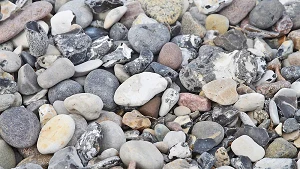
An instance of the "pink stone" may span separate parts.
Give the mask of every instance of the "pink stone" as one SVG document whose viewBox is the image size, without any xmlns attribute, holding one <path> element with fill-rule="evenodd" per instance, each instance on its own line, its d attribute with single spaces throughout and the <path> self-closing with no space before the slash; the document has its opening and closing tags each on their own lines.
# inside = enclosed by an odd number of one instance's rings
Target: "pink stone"
<svg viewBox="0 0 300 169">
<path fill-rule="evenodd" d="M 192 111 L 209 111 L 211 108 L 211 101 L 208 99 L 204 97 L 197 95 L 189 93 L 180 93 L 180 95 L 178 103 L 180 106 L 184 106 L 188 107 Z"/>
<path fill-rule="evenodd" d="M 171 68 L 175 70 L 179 68 L 181 64 L 183 59 L 182 58 L 182 53 L 179 47 L 175 44 L 171 42 L 167 42 L 162 48 L 159 54 L 158 59 L 158 63 L 162 64 Z"/>
<path fill-rule="evenodd" d="M 280 33 L 282 35 L 288 34 L 291 30 L 293 26 L 293 23 L 291 19 L 288 15 L 284 15 L 281 19 L 280 18 L 272 28 L 272 30 L 274 30 L 276 32 Z"/>
</svg>

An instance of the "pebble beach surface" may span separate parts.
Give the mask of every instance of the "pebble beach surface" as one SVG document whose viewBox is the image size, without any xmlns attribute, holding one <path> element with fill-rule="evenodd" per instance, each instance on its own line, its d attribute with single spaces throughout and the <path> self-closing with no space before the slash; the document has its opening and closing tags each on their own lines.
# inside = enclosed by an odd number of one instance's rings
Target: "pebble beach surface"
<svg viewBox="0 0 300 169">
<path fill-rule="evenodd" d="M 0 169 L 209 169 L 300 169 L 300 59 L 300 0 L 41 0 L 0 0 Z"/>
</svg>

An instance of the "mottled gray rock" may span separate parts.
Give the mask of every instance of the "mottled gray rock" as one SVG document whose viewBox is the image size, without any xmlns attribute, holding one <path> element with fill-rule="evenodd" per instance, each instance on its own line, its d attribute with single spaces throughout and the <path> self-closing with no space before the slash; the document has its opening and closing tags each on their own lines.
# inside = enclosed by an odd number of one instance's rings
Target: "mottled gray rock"
<svg viewBox="0 0 300 169">
<path fill-rule="evenodd" d="M 130 74 L 131 75 L 132 75 L 143 72 L 149 65 L 153 60 L 154 57 L 152 52 L 150 50 L 146 49 L 147 50 L 141 50 L 139 57 L 130 62 L 125 64 L 124 66 L 124 70 Z"/>
<path fill-rule="evenodd" d="M 152 23 L 154 24 L 142 24 L 131 27 L 128 33 L 128 39 L 133 48 L 138 52 L 140 52 L 144 49 L 149 49 L 152 53 L 157 54 L 165 43 L 169 42 L 170 38 L 170 33 L 167 27 L 162 24 L 156 23 Z"/>
<path fill-rule="evenodd" d="M 18 90 L 21 94 L 26 95 L 30 95 L 36 93 L 41 90 L 41 88 L 38 84 L 37 81 L 37 77 L 36 73 L 32 67 L 28 64 L 25 64 L 19 69 L 18 74 Z"/>
<path fill-rule="evenodd" d="M 2 94 L 4 95 L 0 95 L 0 112 L 1 112 L 9 108 L 14 103 L 15 97 L 13 94 Z"/>
<path fill-rule="evenodd" d="M 287 80 L 295 81 L 296 80 L 300 78 L 300 66 L 289 66 L 287 67 L 283 67 L 281 70 L 281 75 Z"/>
<path fill-rule="evenodd" d="M 40 130 L 40 123 L 36 115 L 29 111 L 23 107 L 15 107 L 7 110 L 3 112 L 0 116 L 0 129 L 1 127 L 0 133 L 1 137 L 9 144 L 14 147 L 19 148 L 24 148 L 29 147 L 35 144 L 38 138 Z"/>
<path fill-rule="evenodd" d="M 283 124 L 283 129 L 282 127 L 283 132 L 287 133 L 291 133 L 297 130 L 299 130 L 300 127 L 296 119 L 294 118 L 289 118 L 285 120 Z"/>
<path fill-rule="evenodd" d="M 69 114 L 70 118 L 71 116 L 75 123 L 75 131 L 71 139 L 68 144 L 68 145 L 73 146 L 75 146 L 78 140 L 81 136 L 86 130 L 88 125 L 86 120 L 80 115 L 76 114 Z"/>
<path fill-rule="evenodd" d="M 175 79 L 178 77 L 178 73 L 176 71 L 169 67 L 161 64 L 157 62 L 153 62 L 143 71 L 148 72 L 153 72 L 158 74 L 162 76 L 163 77 L 168 77 L 174 80 Z"/>
<path fill-rule="evenodd" d="M 106 55 L 101 59 L 103 62 L 103 66 L 107 68 L 112 67 L 116 64 L 119 64 L 124 63 L 130 60 L 131 59 L 131 55 L 132 49 L 129 48 L 125 43 L 121 43 L 120 46 L 118 46 L 116 50 Z"/>
<path fill-rule="evenodd" d="M 215 45 L 223 48 L 228 51 L 240 50 L 246 48 L 247 48 L 247 43 L 246 45 L 247 40 L 245 35 L 240 31 L 235 29 L 228 30 L 225 34 L 217 36 L 217 37 L 213 39 L 213 41 Z"/>
<path fill-rule="evenodd" d="M 297 167 L 296 161 L 292 159 L 288 158 L 264 158 L 255 163 L 253 169 L 296 169 Z"/>
<path fill-rule="evenodd" d="M 86 60 L 102 59 L 111 49 L 113 45 L 113 39 L 111 39 L 107 36 L 102 36 L 104 37 L 101 37 L 92 42 L 91 46 L 88 49 L 87 54 L 87 58 Z"/>
<path fill-rule="evenodd" d="M 299 29 L 300 27 L 300 19 L 299 21 L 300 13 L 300 2 L 296 1 L 291 1 L 285 4 L 284 5 L 285 11 L 289 16 L 292 19 L 293 23 L 293 29 Z"/>
<path fill-rule="evenodd" d="M 270 144 L 266 150 L 266 152 L 265 157 L 274 158 L 292 158 L 296 157 L 297 153 L 297 149 L 293 144 L 282 138 L 277 138 Z"/>
<path fill-rule="evenodd" d="M 295 92 L 293 89 L 283 88 L 277 92 L 273 98 L 276 104 L 280 111 L 280 114 L 287 118 L 292 118 L 297 110 L 297 97 Z"/>
<path fill-rule="evenodd" d="M 178 45 L 178 47 L 183 48 L 193 48 L 197 50 L 200 46 L 202 42 L 201 38 L 199 36 L 191 35 L 179 35 L 175 37 L 170 41 Z"/>
<path fill-rule="evenodd" d="M 86 34 L 94 41 L 102 37 L 109 35 L 109 33 L 103 28 L 89 27 L 84 29 L 85 33 Z"/>
<path fill-rule="evenodd" d="M 66 98 L 78 93 L 84 93 L 83 88 L 80 84 L 75 81 L 71 80 L 67 79 L 69 80 L 65 80 L 61 82 L 60 82 L 54 86 L 49 89 L 48 94 L 48 98 L 50 103 L 52 104 L 57 100 L 64 101 Z"/>
<path fill-rule="evenodd" d="M 240 156 L 236 158 L 232 158 L 231 161 L 231 165 L 236 168 L 251 169 L 252 169 L 252 163 L 249 157 L 244 156 Z"/>
<path fill-rule="evenodd" d="M 83 167 L 83 166 L 75 148 L 76 147 L 70 146 L 67 147 L 60 150 L 55 153 L 54 154 L 52 158 L 50 159 L 48 169 L 52 169 L 65 168 Z"/>
<path fill-rule="evenodd" d="M 104 109 L 106 110 L 110 110 L 115 109 L 116 105 L 113 98 L 116 90 L 119 86 L 119 83 L 116 77 L 111 73 L 105 70 L 101 69 L 96 69 L 89 73 L 86 78 L 84 88 L 85 92 L 94 94 L 99 96 L 102 100 L 104 104 Z"/>
<path fill-rule="evenodd" d="M 239 111 L 235 108 L 231 106 L 216 106 L 213 108 L 212 117 L 213 121 L 218 123 L 219 124 L 223 126 L 226 126 L 230 124 L 238 118 Z"/>
<path fill-rule="evenodd" d="M 21 60 L 20 58 L 16 53 L 9 51 L 0 50 L 0 69 L 1 69 L 6 72 L 16 72 L 21 66 Z"/>
<path fill-rule="evenodd" d="M 110 29 L 109 36 L 115 41 L 121 40 L 125 40 L 127 39 L 128 29 L 121 23 L 118 22 L 114 24 Z"/>
<path fill-rule="evenodd" d="M 224 131 L 223 127 L 219 124 L 215 122 L 205 121 L 201 121 L 203 122 L 199 122 L 194 125 L 192 130 L 192 134 L 196 136 L 196 138 L 203 139 L 211 138 L 212 139 L 216 142 L 216 145 L 220 143 L 223 140 L 224 136 Z"/>
<path fill-rule="evenodd" d="M 205 152 L 203 153 L 202 153 L 198 159 L 197 160 L 197 161 L 203 169 L 211 169 L 213 166 L 216 160 L 214 156 L 206 152 Z"/>
<path fill-rule="evenodd" d="M 4 140 L 0 139 L 0 168 L 3 167 L 5 169 L 9 169 L 15 167 L 16 163 L 15 154 L 13 150 Z"/>
<path fill-rule="evenodd" d="M 270 27 L 276 23 L 280 18 L 283 15 L 284 7 L 278 0 L 265 0 L 261 2 L 250 12 L 249 18 L 250 24 L 261 29 L 266 29 Z"/>
<path fill-rule="evenodd" d="M 195 143 L 194 144 L 193 153 L 201 154 L 210 150 L 216 146 L 216 142 L 212 139 L 211 138 L 207 138 L 205 139 L 196 139 Z"/>
<path fill-rule="evenodd" d="M 112 9 L 123 5 L 123 2 L 120 0 L 85 0 L 85 4 L 86 4 L 92 9 L 94 13 L 100 13 L 105 12 Z"/>
<path fill-rule="evenodd" d="M 11 41 L 7 41 L 5 42 L 0 44 L 0 50 L 8 51 L 12 51 L 11 52 L 14 50 L 13 43 Z"/>
</svg>

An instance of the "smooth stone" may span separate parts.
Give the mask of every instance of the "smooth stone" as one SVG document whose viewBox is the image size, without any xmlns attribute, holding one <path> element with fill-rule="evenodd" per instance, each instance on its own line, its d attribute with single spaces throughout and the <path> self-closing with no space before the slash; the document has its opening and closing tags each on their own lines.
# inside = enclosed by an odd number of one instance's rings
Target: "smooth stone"
<svg viewBox="0 0 300 169">
<path fill-rule="evenodd" d="M 179 94 L 176 90 L 172 88 L 169 88 L 165 90 L 163 94 L 161 99 L 162 99 L 160 107 L 159 114 L 161 116 L 165 116 L 172 108 L 177 102 L 179 99 Z"/>
<path fill-rule="evenodd" d="M 251 111 L 263 109 L 265 99 L 264 95 L 257 93 L 250 93 L 246 94 L 240 95 L 238 100 L 234 105 L 234 107 L 241 111 L 245 112 L 247 111 Z"/>
<path fill-rule="evenodd" d="M 292 158 L 296 157 L 297 153 L 297 148 L 292 145 L 294 144 L 289 143 L 289 142 L 282 138 L 277 138 L 270 144 L 266 150 L 266 154 L 265 157 L 272 158 Z"/>
<path fill-rule="evenodd" d="M 174 109 L 174 114 L 177 116 L 181 116 L 188 115 L 192 112 L 191 111 L 188 107 L 184 106 L 179 106 Z"/>
<path fill-rule="evenodd" d="M 153 53 L 149 50 L 142 50 L 140 53 L 139 57 L 130 62 L 126 63 L 123 68 L 125 71 L 132 75 L 143 72 L 150 64 L 153 60 L 154 58 Z M 116 69 L 115 72 L 116 74 Z M 128 77 L 129 79 L 129 76 Z"/>
<path fill-rule="evenodd" d="M 241 155 L 249 157 L 252 162 L 253 162 L 257 161 L 261 159 L 265 156 L 265 150 L 260 146 L 250 137 L 246 135 L 243 135 L 239 137 L 232 142 L 231 147 L 232 151 L 237 155 Z"/>
<path fill-rule="evenodd" d="M 194 18 L 190 12 L 187 12 L 183 15 L 181 25 L 182 23 L 182 31 L 181 29 L 182 34 L 186 35 L 189 34 L 201 37 L 202 39 L 205 36 L 206 32 L 205 26 L 202 25 L 198 20 Z"/>
<path fill-rule="evenodd" d="M 30 156 L 24 159 L 20 162 L 18 163 L 17 167 L 20 167 L 25 166 L 29 163 L 37 164 L 39 166 L 45 168 L 47 168 L 50 160 L 52 156 L 53 155 L 45 155 L 38 153 L 40 154 Z M 27 168 L 23 168 L 21 169 L 25 169 Z M 31 168 L 30 165 L 29 167 Z"/>
<path fill-rule="evenodd" d="M 219 13 L 220 14 L 226 17 L 229 21 L 231 25 L 236 25 L 244 19 L 248 14 L 255 6 L 256 5 L 256 1 L 254 0 L 232 0 L 232 3 L 230 4 L 226 7 L 222 9 Z"/>
<path fill-rule="evenodd" d="M 32 67 L 28 64 L 25 64 L 19 69 L 18 74 L 18 90 L 21 94 L 26 95 L 30 95 L 36 93 L 41 90 L 41 88 L 38 84 L 37 81 L 37 77 L 36 73 Z"/>
<path fill-rule="evenodd" d="M 12 168 L 16 166 L 16 163 L 15 154 L 13 150 L 4 140 L 0 139 L 0 153 L 1 151 L 0 158 L 0 166 L 4 168 L 4 169 L 8 169 Z"/>
<path fill-rule="evenodd" d="M 103 160 L 109 158 L 109 157 L 118 156 L 118 152 L 119 154 L 118 150 L 117 150 L 113 148 L 110 148 L 105 150 L 98 156 L 96 157 L 100 160 Z"/>
<path fill-rule="evenodd" d="M 285 3 L 283 4 L 286 12 L 292 20 L 293 22 L 293 27 L 294 31 L 295 29 L 299 29 L 300 27 L 300 25 L 299 18 L 298 18 L 300 14 L 299 11 L 300 7 L 300 3 L 297 1 L 292 1 L 288 3 Z"/>
<path fill-rule="evenodd" d="M 292 40 L 288 40 L 284 41 L 278 49 L 278 52 L 276 53 L 276 57 L 280 59 L 286 59 L 288 56 L 289 55 L 293 53 L 293 51 L 294 45 Z"/>
<path fill-rule="evenodd" d="M 182 159 L 177 159 L 168 163 L 163 166 L 163 169 L 186 169 L 190 168 L 191 165 L 186 161 L 188 160 Z"/>
<path fill-rule="evenodd" d="M 50 66 L 47 70 L 42 73 L 37 77 L 37 81 L 40 86 L 45 89 L 53 87 L 55 85 L 60 82 L 73 76 L 75 72 L 74 68 L 74 64 L 68 59 L 66 58 L 62 58 L 57 60 L 56 60 L 51 67 Z M 52 76 L 55 75 L 57 76 Z M 62 72 L 64 73 L 61 73 Z"/>
<path fill-rule="evenodd" d="M 270 27 L 276 23 L 280 18 L 283 15 L 284 7 L 279 1 L 275 0 L 266 0 L 268 1 L 263 1 L 259 3 L 258 4 L 250 13 L 249 18 L 250 24 L 261 29 L 266 29 Z"/>
<path fill-rule="evenodd" d="M 274 100 L 272 100 L 274 99 L 270 100 L 269 106 L 269 110 L 270 116 L 271 119 L 274 124 L 274 125 L 278 125 L 280 123 L 279 118 L 279 116 L 277 106 Z"/>
<path fill-rule="evenodd" d="M 69 32 L 72 28 L 72 23 L 74 16 L 71 10 L 66 10 L 57 13 L 52 17 L 50 21 L 51 21 L 51 34 L 54 35 Z"/>
<path fill-rule="evenodd" d="M 0 112 L 4 111 L 13 105 L 15 98 L 16 97 L 12 94 L 2 94 L 4 95 L 0 95 Z"/>
<path fill-rule="evenodd" d="M 75 123 L 75 130 L 73 135 L 71 139 L 68 144 L 68 146 L 74 146 L 76 145 L 78 140 L 81 136 L 86 130 L 88 125 L 86 120 L 85 119 L 85 118 L 80 115 L 76 114 L 69 114 L 70 118 L 71 116 Z"/>
<path fill-rule="evenodd" d="M 21 165 L 13 169 L 28 169 L 26 168 L 35 169 L 43 169 L 41 165 L 32 163 L 28 163 Z"/>
<path fill-rule="evenodd" d="M 289 66 L 287 67 L 283 67 L 281 70 L 281 74 L 286 80 L 293 81 L 298 80 L 296 79 L 300 78 L 299 74 L 298 74 L 300 71 L 300 66 Z"/>
<path fill-rule="evenodd" d="M 210 138 L 206 138 L 208 139 L 196 139 L 196 140 L 193 144 L 193 153 L 201 154 L 206 152 L 210 150 L 216 146 L 216 142 L 212 139 Z"/>
<path fill-rule="evenodd" d="M 58 114 L 70 114 L 66 108 L 65 109 L 64 102 L 63 101 L 57 100 L 55 102 L 54 100 L 53 106 L 55 110 L 57 113 Z"/>
<path fill-rule="evenodd" d="M 78 0 L 74 1 L 70 1 L 61 6 L 58 11 L 59 12 L 63 11 L 70 10 L 74 13 L 76 22 L 76 24 L 80 25 L 83 29 L 84 28 L 88 27 L 91 23 L 93 19 L 92 11 L 91 10 L 84 2 L 86 0 Z"/>
<path fill-rule="evenodd" d="M 155 24 L 142 24 L 134 26 L 129 29 L 128 35 L 128 39 L 130 43 L 135 51 L 140 52 L 144 49 L 149 49 L 153 54 L 157 54 L 160 51 L 164 44 L 166 44 L 170 39 L 170 34 L 168 28 L 162 24 L 158 23 L 153 23 Z"/>
<path fill-rule="evenodd" d="M 120 22 L 124 25 L 129 29 L 129 28 L 133 26 L 132 25 L 133 21 L 140 15 L 138 14 L 144 13 L 144 9 L 143 11 L 141 4 L 137 1 L 132 1 L 128 2 L 124 5 L 127 7 L 127 11 L 126 12 L 121 19 Z"/>
<path fill-rule="evenodd" d="M 88 27 L 84 29 L 85 34 L 87 34 L 92 40 L 93 41 L 94 41 L 100 38 L 101 37 L 109 35 L 109 33 L 104 28 Z"/>
<path fill-rule="evenodd" d="M 226 33 L 229 27 L 229 21 L 225 16 L 218 14 L 211 14 L 206 18 L 206 22 L 205 26 L 207 30 L 216 30 L 221 34 L 222 34 Z"/>
<path fill-rule="evenodd" d="M 180 49 L 176 44 L 169 42 L 168 41 L 162 48 L 160 52 L 157 60 L 158 62 L 159 63 L 169 67 L 175 70 L 177 70 L 180 66 L 182 62 L 182 53 Z"/>
<path fill-rule="evenodd" d="M 295 113 L 297 110 L 297 99 L 295 91 L 292 89 L 285 88 L 281 89 L 275 94 L 273 98 L 276 104 L 280 111 L 280 114 L 287 118 L 293 117 Z"/>
<path fill-rule="evenodd" d="M 101 147 L 100 152 L 102 152 L 108 149 L 113 148 L 117 150 L 119 152 L 121 147 L 126 141 L 125 135 L 122 129 L 117 123 L 110 121 L 104 121 L 98 124 L 100 124 L 102 128 L 102 130 L 103 138 L 101 139 L 100 146 Z M 115 141 L 112 141 L 113 140 Z"/>
<path fill-rule="evenodd" d="M 13 94 L 18 91 L 17 83 L 14 81 L 14 77 L 10 74 L 6 72 L 0 72 L 0 94 Z"/>
<path fill-rule="evenodd" d="M 203 122 L 199 122 L 194 125 L 192 130 L 192 134 L 196 136 L 197 139 L 205 139 L 210 138 L 214 140 L 216 144 L 214 145 L 217 145 L 223 140 L 224 136 L 224 130 L 222 126 L 215 122 L 207 121 L 201 121 Z"/>
<path fill-rule="evenodd" d="M 52 158 L 50 159 L 48 169 L 64 168 L 79 167 L 83 167 L 83 166 L 75 148 L 76 147 L 70 146 L 65 148 L 64 148 L 60 150 L 55 153 L 54 154 Z"/>
<path fill-rule="evenodd" d="M 1 61 L 0 69 L 1 69 L 6 72 L 11 73 L 16 72 L 21 66 L 21 60 L 20 58 L 16 53 L 9 51 L 0 50 L 0 63 Z"/>
<path fill-rule="evenodd" d="M 114 96 L 115 92 L 119 86 L 119 83 L 117 78 L 111 73 L 105 70 L 101 69 L 97 69 L 92 71 L 87 75 L 84 86 L 84 92 L 94 94 L 100 97 L 103 102 L 103 109 L 106 110 L 110 110 L 115 109 L 117 105 L 114 101 Z"/>
<path fill-rule="evenodd" d="M 288 54 L 287 60 L 286 58 L 283 62 L 284 67 L 293 66 L 300 66 L 300 62 L 299 57 L 300 59 L 299 55 L 300 57 L 300 51 L 296 52 L 295 52 L 289 55 Z"/>
<path fill-rule="evenodd" d="M 128 30 L 122 23 L 116 22 L 118 23 L 113 24 L 111 28 L 110 27 L 109 35 L 113 40 L 114 38 L 114 41 L 122 40 L 126 40 L 127 38 Z"/>
<path fill-rule="evenodd" d="M 95 69 L 99 68 L 103 63 L 103 61 L 99 59 L 94 59 L 96 60 L 91 60 L 87 61 L 75 66 L 75 73 L 73 77 L 78 77 L 87 75 L 88 73 Z"/>
<path fill-rule="evenodd" d="M 44 95 L 45 97 L 48 91 L 48 89 L 44 89 L 35 94 L 26 96 L 23 95 L 23 104 L 27 106 L 27 105 L 31 105 L 30 104 L 39 100 L 43 98 L 44 98 Z"/>
<path fill-rule="evenodd" d="M 0 3 L 2 10 L 0 13 L 1 15 L 0 21 L 4 21 L 5 20 L 11 16 L 13 14 L 17 7 L 18 6 L 13 3 L 7 0 L 5 1 L 3 1 Z"/>
<path fill-rule="evenodd" d="M 286 133 L 291 133 L 300 129 L 300 127 L 296 119 L 294 118 L 290 118 L 286 119 L 283 123 L 283 132 Z"/>
<path fill-rule="evenodd" d="M 147 15 L 148 15 L 152 18 L 158 21 L 158 22 L 171 24 L 175 23 L 178 18 L 179 18 L 182 8 L 182 0 L 172 0 L 168 1 L 152 0 L 137 0 L 141 3 L 142 7 Z"/>
<path fill-rule="evenodd" d="M 215 167 L 219 167 L 226 166 L 230 165 L 230 159 L 228 155 L 227 150 L 223 147 L 221 147 L 217 149 L 215 153 L 215 157 L 216 161 L 214 165 Z"/>
<path fill-rule="evenodd" d="M 287 158 L 264 158 L 255 163 L 255 166 L 254 164 L 253 169 L 280 169 L 278 168 L 282 169 L 286 169 L 297 168 L 297 164 L 296 163 L 293 159 Z"/>
<path fill-rule="evenodd" d="M 132 27 L 138 25 L 142 24 L 146 24 L 159 23 L 154 19 L 149 17 L 144 13 L 140 13 L 133 22 L 132 25 Z"/>
<path fill-rule="evenodd" d="M 173 122 L 174 122 L 180 125 L 181 126 L 182 126 L 180 130 L 185 131 L 183 132 L 188 133 L 192 124 L 191 125 L 192 121 L 191 118 L 187 115 L 183 116 L 180 116 L 175 118 Z"/>
<path fill-rule="evenodd" d="M 74 133 L 75 129 L 75 123 L 73 119 L 69 116 L 64 114 L 61 114 L 54 117 L 47 122 L 45 126 L 41 129 L 37 144 L 38 151 L 42 154 L 49 154 L 54 153 L 65 147 L 71 139 Z"/>
<path fill-rule="evenodd" d="M 246 48 L 247 48 L 247 43 L 246 45 L 247 40 L 245 35 L 240 31 L 235 29 L 231 29 L 222 35 L 218 36 L 217 37 L 213 39 L 213 41 L 215 45 L 223 48 L 228 51 L 240 50 Z"/>
<path fill-rule="evenodd" d="M 3 139 L 10 145 L 17 148 L 25 148 L 34 145 L 37 140 L 39 134 L 40 128 L 40 124 L 38 119 L 35 114 L 34 114 L 23 107 L 15 107 L 8 109 L 1 114 L 0 117 L 0 128 L 1 126 L 0 134 Z"/>
<path fill-rule="evenodd" d="M 115 76 L 116 76 L 118 80 L 122 83 L 127 80 L 130 76 L 124 68 L 124 65 L 120 64 L 115 64 L 114 69 Z M 131 62 L 127 63 L 130 65 Z"/>
<path fill-rule="evenodd" d="M 100 97 L 96 95 L 88 93 L 78 93 L 66 98 L 64 101 L 65 108 L 71 113 L 82 115 L 86 120 L 93 120 L 98 118 L 100 114 L 103 107 L 103 103 Z"/>
<path fill-rule="evenodd" d="M 151 99 L 157 94 L 165 90 L 167 86 L 167 80 L 155 73 L 145 72 L 138 74 L 132 76 L 120 85 L 116 91 L 114 96 L 114 100 L 118 105 L 129 106 L 141 106 L 143 105 Z"/>
<path fill-rule="evenodd" d="M 38 20 L 45 17 L 46 16 L 51 12 L 52 8 L 52 7 L 51 3 L 44 1 L 40 1 L 42 2 L 35 2 L 26 6 L 21 10 L 16 13 L 18 13 L 15 17 L 8 19 L 1 23 L 0 32 L 2 32 L 0 38 L 0 43 L 7 41 L 15 36 L 23 30 L 27 22 L 30 21 Z"/>
<path fill-rule="evenodd" d="M 128 112 L 124 114 L 122 121 L 122 123 L 128 126 L 133 129 L 141 130 L 147 128 L 149 128 L 151 126 L 151 122 L 148 118 L 143 116 L 141 113 L 136 110 L 131 111 L 133 112 Z"/>
<path fill-rule="evenodd" d="M 299 138 L 300 134 L 300 131 L 298 130 L 295 131 L 290 133 L 284 133 L 282 134 L 282 138 L 288 141 L 294 141 Z"/>
<path fill-rule="evenodd" d="M 298 81 L 296 81 L 291 84 L 291 89 L 293 89 L 296 93 L 297 98 L 299 98 L 300 96 L 300 89 L 299 85 L 300 87 L 300 82 Z"/>
<path fill-rule="evenodd" d="M 209 0 L 195 0 L 194 2 L 197 7 L 199 11 L 200 12 L 206 14 L 214 13 L 219 11 L 223 8 L 231 4 L 232 2 L 232 0 L 227 0 L 223 1 L 219 0 L 215 1 Z"/>
<path fill-rule="evenodd" d="M 276 32 L 280 33 L 282 35 L 288 34 L 291 30 L 293 27 L 293 22 L 289 16 L 285 14 L 283 14 L 283 16 L 277 21 L 275 25 L 273 25 L 272 30 L 274 30 Z"/>
<path fill-rule="evenodd" d="M 122 145 L 122 146 L 120 150 L 120 157 L 123 163 L 128 166 L 131 160 L 132 161 L 136 161 L 136 166 L 139 168 L 163 168 L 164 162 L 162 154 L 159 151 L 154 145 L 146 141 L 129 141 Z"/>
<path fill-rule="evenodd" d="M 49 104 L 45 104 L 41 106 L 40 106 L 38 110 L 39 114 L 40 124 L 41 122 L 41 127 L 42 127 L 52 118 L 57 115 L 57 114 L 53 106 Z"/>
<path fill-rule="evenodd" d="M 243 135 L 247 135 L 253 139 L 257 144 L 263 147 L 265 147 L 268 143 L 270 139 L 268 133 L 266 129 L 262 128 L 249 126 L 245 125 L 244 127 L 238 129 L 236 133 L 234 135 L 236 138 L 241 136 Z"/>
<path fill-rule="evenodd" d="M 125 6 L 122 6 L 115 8 L 110 11 L 107 15 L 104 21 L 104 28 L 107 29 L 108 29 L 121 19 L 122 16 L 126 13 L 127 9 L 127 7 Z"/>
<path fill-rule="evenodd" d="M 160 141 L 162 141 L 168 132 L 170 132 L 170 131 L 165 125 L 161 124 L 156 124 L 158 125 L 155 125 L 154 129 L 156 138 Z"/>
<path fill-rule="evenodd" d="M 183 142 L 179 143 L 178 143 L 171 148 L 170 147 L 170 151 L 168 157 L 170 159 L 176 158 L 180 158 L 182 159 L 190 157 L 192 154 L 188 144 L 189 143 Z"/>
<path fill-rule="evenodd" d="M 282 136 L 283 132 L 282 134 L 282 126 L 283 128 L 282 123 L 279 123 L 275 129 L 274 129 L 276 133 L 280 136 Z"/>
<path fill-rule="evenodd" d="M 243 112 L 239 112 L 239 116 L 241 120 L 241 121 L 244 125 L 248 125 L 254 127 L 256 126 L 252 119 L 251 118 L 247 113 Z"/>
<path fill-rule="evenodd" d="M 186 140 L 186 136 L 184 132 L 182 131 L 171 131 L 167 133 L 163 139 L 163 143 L 164 142 L 168 145 L 169 149 L 175 145 L 181 142 L 185 142 Z"/>
<path fill-rule="evenodd" d="M 189 93 L 180 93 L 179 99 L 178 101 L 178 105 L 182 106 L 186 106 L 187 107 L 193 112 L 198 110 L 199 111 L 209 111 L 211 108 L 211 104 L 210 100 L 202 96 L 197 95 Z"/>
<path fill-rule="evenodd" d="M 112 50 L 113 44 L 113 39 L 111 39 L 106 35 L 104 36 L 102 36 L 92 42 L 92 43 L 87 50 L 87 56 L 86 60 L 90 60 L 101 59 L 108 53 Z"/>
<path fill-rule="evenodd" d="M 158 74 L 162 76 L 162 77 L 166 77 L 172 79 L 170 80 L 174 80 L 178 77 L 178 73 L 174 70 L 167 66 L 161 64 L 157 62 L 153 62 L 143 71 L 146 72 L 153 72 Z"/>
<path fill-rule="evenodd" d="M 234 80 L 230 79 L 221 79 L 219 80 L 215 80 L 210 82 L 206 84 L 202 87 L 202 91 L 204 92 L 205 96 L 211 100 L 220 104 L 221 105 L 229 105 L 233 104 L 237 101 L 239 97 L 237 91 L 236 92 L 237 84 Z"/>
<path fill-rule="evenodd" d="M 29 64 L 33 69 L 35 67 L 35 63 L 37 59 L 36 57 L 32 56 L 29 52 L 23 51 L 22 51 L 20 55 L 20 57 L 22 61 L 22 63 L 27 64 L 25 63 Z"/>
<path fill-rule="evenodd" d="M 139 112 L 145 116 L 148 116 L 156 118 L 158 117 L 160 105 L 161 103 L 161 98 L 157 96 L 156 96 L 150 100 L 138 109 Z"/>
<path fill-rule="evenodd" d="M 28 105 L 27 105 L 26 109 L 34 113 L 34 114 L 38 114 L 38 108 L 43 105 L 46 104 L 48 104 L 48 100 L 44 99 L 40 99 L 42 100 L 39 100 L 32 102 Z"/>
</svg>

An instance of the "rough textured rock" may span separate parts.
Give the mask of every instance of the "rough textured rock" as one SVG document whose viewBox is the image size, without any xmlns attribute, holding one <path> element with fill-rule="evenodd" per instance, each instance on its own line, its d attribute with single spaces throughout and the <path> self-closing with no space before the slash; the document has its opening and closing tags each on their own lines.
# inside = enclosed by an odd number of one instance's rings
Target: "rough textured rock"
<svg viewBox="0 0 300 169">
<path fill-rule="evenodd" d="M 192 111 L 209 111 L 211 108 L 211 104 L 210 100 L 204 97 L 197 95 L 189 93 L 180 93 L 179 99 L 178 101 L 178 105 L 182 106 L 186 106 L 187 107 Z"/>
<path fill-rule="evenodd" d="M 182 20 L 182 30 L 181 30 L 184 35 L 189 34 L 199 36 L 202 38 L 204 37 L 206 33 L 206 29 L 205 28 L 198 20 L 194 19 L 191 13 L 187 12 L 183 15 Z"/>
<path fill-rule="evenodd" d="M 277 138 L 270 144 L 266 150 L 266 154 L 265 157 L 274 158 L 294 158 L 297 154 L 297 148 L 287 141 L 285 139 L 281 138 Z"/>
<path fill-rule="evenodd" d="M 231 29 L 224 34 L 216 37 L 213 41 L 215 44 L 215 45 L 223 48 L 228 51 L 240 50 L 246 48 L 247 48 L 246 42 L 246 38 L 244 34 L 240 31 L 235 29 Z"/>
<path fill-rule="evenodd" d="M 50 160 L 48 169 L 64 168 L 79 167 L 83 167 L 83 166 L 75 148 L 75 147 L 70 146 L 56 152 Z"/>
</svg>

